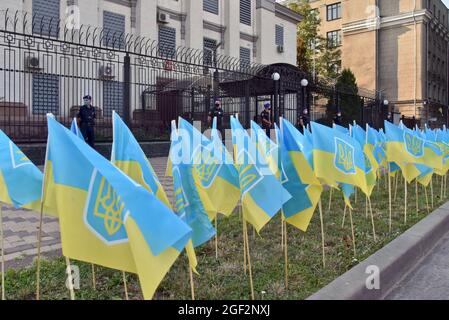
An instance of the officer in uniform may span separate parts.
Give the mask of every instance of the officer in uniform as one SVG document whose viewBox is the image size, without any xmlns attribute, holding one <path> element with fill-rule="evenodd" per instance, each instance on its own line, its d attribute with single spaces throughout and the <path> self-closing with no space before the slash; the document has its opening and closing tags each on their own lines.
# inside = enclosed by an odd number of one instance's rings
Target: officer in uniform
<svg viewBox="0 0 449 320">
<path fill-rule="evenodd" d="M 342 116 L 341 111 L 338 111 L 336 116 L 333 119 L 333 123 L 337 125 L 341 125 L 340 126 L 342 125 Z"/>
<path fill-rule="evenodd" d="M 213 118 L 216 117 L 217 119 L 217 129 L 223 137 L 223 120 L 224 112 L 221 106 L 221 102 L 218 100 L 216 100 L 213 108 L 209 111 L 208 116 L 208 121 L 210 125 L 211 126 L 212 126 Z"/>
<path fill-rule="evenodd" d="M 96 108 L 91 105 L 92 100 L 91 96 L 88 95 L 83 98 L 84 105 L 80 107 L 80 109 L 77 115 L 78 122 L 80 129 L 87 144 L 89 144 L 93 149 L 95 144 L 94 139 L 95 139 L 94 134 L 94 128 L 96 116 Z"/>
<path fill-rule="evenodd" d="M 261 113 L 260 116 L 262 124 L 262 128 L 266 130 L 266 133 L 269 138 L 270 136 L 270 131 L 272 127 L 271 116 L 271 106 L 269 102 L 266 102 L 264 105 L 264 109 Z"/>
<path fill-rule="evenodd" d="M 309 120 L 307 116 L 308 112 L 306 108 L 303 113 L 303 114 L 298 117 L 297 126 L 298 130 L 303 134 L 304 134 L 304 130 L 306 130 L 309 123 Z"/>
</svg>

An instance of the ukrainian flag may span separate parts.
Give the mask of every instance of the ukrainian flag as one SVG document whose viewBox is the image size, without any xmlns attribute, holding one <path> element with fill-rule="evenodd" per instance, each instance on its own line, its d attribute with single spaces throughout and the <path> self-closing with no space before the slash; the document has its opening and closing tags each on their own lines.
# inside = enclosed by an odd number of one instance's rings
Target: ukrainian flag
<svg viewBox="0 0 449 320">
<path fill-rule="evenodd" d="M 114 110 L 113 115 L 113 140 L 111 162 L 125 173 L 129 177 L 155 195 L 168 208 L 172 210 L 170 202 L 151 164 L 132 133 L 116 112 Z M 196 270 L 197 262 L 192 241 L 189 241 L 186 250 L 192 269 Z"/>
<path fill-rule="evenodd" d="M 366 177 L 365 157 L 359 143 L 348 135 L 344 134 L 325 126 L 312 122 L 313 142 L 313 151 L 314 169 L 317 177 L 329 180 L 352 185 L 359 187 L 367 196 L 369 193 Z"/>
<path fill-rule="evenodd" d="M 367 142 L 368 139 L 367 132 L 362 128 L 356 124 L 352 127 L 352 133 L 354 138 L 358 141 L 363 151 L 365 160 L 365 164 L 366 178 L 368 189 L 368 196 L 372 196 L 371 195 L 376 183 L 378 167 L 378 164 Z"/>
<path fill-rule="evenodd" d="M 113 141 L 111 158 L 111 162 L 125 173 L 132 179 L 139 184 L 144 187 L 149 191 L 156 195 L 157 198 L 168 207 L 171 208 L 171 206 L 167 196 L 151 164 L 135 138 L 129 129 L 116 112 L 114 110 L 113 115 Z"/>
<path fill-rule="evenodd" d="M 71 131 L 82 140 L 85 141 L 85 139 L 82 134 L 81 130 L 79 128 L 77 123 L 77 119 L 75 117 L 72 121 L 71 126 Z"/>
<path fill-rule="evenodd" d="M 345 128 L 345 127 L 335 124 L 333 124 L 333 129 L 334 129 L 339 132 L 343 134 L 347 134 L 349 135 L 350 133 L 349 129 Z"/>
<path fill-rule="evenodd" d="M 268 167 L 278 180 L 281 179 L 281 171 L 278 169 L 280 168 L 279 149 L 278 145 L 271 140 L 266 134 L 265 130 L 263 130 L 258 124 L 251 120 L 251 137 L 252 141 L 256 146 L 259 153 L 264 157 L 260 157 L 258 167 Z"/>
<path fill-rule="evenodd" d="M 390 162 L 395 162 L 399 164 L 403 163 L 418 164 L 423 164 L 437 170 L 442 170 L 442 154 L 435 145 L 418 136 L 415 132 L 403 126 L 402 129 L 386 121 L 385 122 L 387 140 L 387 157 Z"/>
<path fill-rule="evenodd" d="M 42 191 L 43 174 L 8 137 L 1 129 L 0 131 L 0 201 L 4 203 L 12 205 L 17 208 L 22 207 L 37 210 L 39 210 Z"/>
<path fill-rule="evenodd" d="M 159 284 L 186 244 L 191 235 L 191 229 L 153 195 L 143 187 L 133 181 L 117 168 L 52 118 L 47 116 L 49 133 L 46 170 L 51 167 L 51 173 L 46 176 L 47 191 L 55 197 L 54 205 L 59 217 L 63 255 L 67 257 L 116 269 L 138 274 L 145 299 L 151 299 Z"/>
<path fill-rule="evenodd" d="M 232 214 L 237 205 L 240 198 L 240 193 L 238 181 L 238 174 L 232 162 L 225 163 L 226 157 L 223 151 L 222 142 L 218 139 L 214 139 L 210 140 L 188 122 L 181 118 L 179 120 L 179 130 L 186 134 L 181 137 L 189 144 L 183 146 L 191 146 L 192 150 L 192 173 L 198 193 L 205 208 L 208 213 L 209 217 L 213 220 L 218 212 L 228 216 Z M 213 135 L 218 135 L 215 128 Z"/>
<path fill-rule="evenodd" d="M 282 186 L 293 196 L 283 206 L 283 213 L 287 222 L 301 230 L 306 232 L 314 213 L 323 189 L 302 151 L 302 146 L 298 143 L 301 139 L 301 134 L 291 123 L 284 119 L 281 119 L 281 131 L 276 126 L 277 140 L 280 146 L 280 158 L 282 177 Z"/>
<path fill-rule="evenodd" d="M 194 247 L 198 247 L 211 239 L 216 234 L 215 230 L 210 221 L 216 213 L 212 212 L 212 204 L 205 194 L 201 195 L 196 181 L 194 175 L 196 175 L 193 166 L 191 136 L 186 130 L 177 130 L 174 119 L 172 122 L 172 144 L 170 150 L 171 176 L 173 177 L 174 191 L 174 209 L 178 216 L 190 226 L 193 230 L 192 239 Z M 208 213 L 206 206 L 211 210 Z"/>
<path fill-rule="evenodd" d="M 243 128 L 237 119 L 231 116 L 232 138 L 235 152 L 234 157 L 238 173 L 241 193 L 241 200 L 243 208 L 243 217 L 259 232 L 272 217 L 282 208 L 283 204 L 292 197 L 282 186 L 270 170 L 260 170 L 257 165 L 259 157 L 263 157 L 258 151 L 256 146 L 252 142 L 247 132 Z"/>
</svg>

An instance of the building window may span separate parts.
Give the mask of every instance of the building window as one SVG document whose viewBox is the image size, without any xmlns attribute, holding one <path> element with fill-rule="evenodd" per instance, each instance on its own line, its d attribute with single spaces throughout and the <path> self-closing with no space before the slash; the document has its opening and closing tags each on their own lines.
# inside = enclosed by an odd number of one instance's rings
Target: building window
<svg viewBox="0 0 449 320">
<path fill-rule="evenodd" d="M 123 115 L 123 99 L 124 83 L 117 81 L 103 81 L 103 115 L 108 117 L 112 116 L 112 111 L 116 111 L 119 115 Z"/>
<path fill-rule="evenodd" d="M 32 28 L 33 33 L 35 33 L 58 38 L 59 21 L 60 15 L 60 0 L 32 0 L 32 10 L 34 22 Z"/>
<path fill-rule="evenodd" d="M 217 15 L 219 14 L 219 4 L 218 0 L 203 0 L 203 10 Z"/>
<path fill-rule="evenodd" d="M 335 31 L 331 31 L 327 33 L 327 44 L 329 48 L 332 48 L 337 47 L 341 45 L 341 30 L 337 30 Z"/>
<path fill-rule="evenodd" d="M 173 59 L 175 55 L 176 49 L 176 29 L 174 28 L 169 27 L 165 26 L 160 26 L 159 29 L 159 48 L 160 54 L 162 57 L 171 58 Z"/>
<path fill-rule="evenodd" d="M 283 46 L 284 44 L 284 27 L 280 25 L 276 25 L 275 28 L 275 44 L 278 46 Z"/>
<path fill-rule="evenodd" d="M 45 74 L 33 74 L 33 114 L 43 114 L 52 113 L 56 115 L 59 114 L 59 78 L 57 75 Z"/>
<path fill-rule="evenodd" d="M 251 0 L 240 0 L 240 23 L 251 26 Z"/>
<path fill-rule="evenodd" d="M 212 66 L 214 61 L 214 53 L 216 49 L 217 43 L 217 41 L 212 39 L 206 38 L 204 38 L 203 43 L 204 55 L 203 60 L 204 58 L 204 64 L 210 66 Z"/>
<path fill-rule="evenodd" d="M 341 18 L 341 3 L 339 2 L 340 3 L 335 3 L 327 6 L 327 21 L 329 21 L 336 20 Z"/>
<path fill-rule="evenodd" d="M 107 11 L 103 11 L 103 15 L 104 41 L 104 45 L 115 48 L 123 48 L 124 44 L 123 42 L 125 30 L 125 16 L 123 15 Z"/>
<path fill-rule="evenodd" d="M 250 67 L 251 61 L 251 51 L 249 48 L 241 47 L 240 48 L 240 68 L 242 69 L 246 69 Z"/>
</svg>

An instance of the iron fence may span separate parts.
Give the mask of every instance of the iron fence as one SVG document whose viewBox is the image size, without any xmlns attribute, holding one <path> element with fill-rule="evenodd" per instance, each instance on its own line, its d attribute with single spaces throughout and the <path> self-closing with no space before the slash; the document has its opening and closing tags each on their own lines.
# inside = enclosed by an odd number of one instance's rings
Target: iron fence
<svg viewBox="0 0 449 320">
<path fill-rule="evenodd" d="M 97 140 L 109 142 L 112 138 L 111 114 L 113 110 L 119 113 L 132 129 L 139 140 L 169 139 L 170 121 L 180 116 L 193 120 L 207 121 L 207 114 L 216 99 L 220 99 L 225 113 L 224 125 L 229 126 L 229 115 L 239 113 L 241 122 L 248 127 L 251 120 L 257 120 L 264 103 L 268 100 L 274 107 L 273 117 L 284 116 L 295 124 L 299 114 L 306 108 L 310 114 L 326 118 L 330 115 L 319 108 L 332 102 L 331 96 L 336 95 L 335 103 L 329 109 L 339 110 L 338 100 L 349 94 L 361 100 L 362 116 L 357 122 L 370 121 L 385 116 L 371 108 L 371 113 L 365 112 L 372 105 L 379 105 L 375 95 L 344 92 L 344 88 L 336 89 L 321 83 L 311 83 L 306 87 L 301 84 L 301 80 L 311 78 L 294 66 L 285 64 L 262 65 L 219 54 L 215 51 L 178 47 L 174 50 L 154 40 L 131 34 L 120 34 L 96 27 L 82 25 L 77 29 L 71 29 L 61 21 L 35 17 L 19 11 L 13 12 L 6 10 L 0 17 L 0 127 L 17 142 L 41 142 L 47 140 L 46 113 L 53 113 L 59 121 L 68 126 L 77 113 L 83 96 L 89 94 L 98 110 L 96 129 Z M 275 82 L 271 76 L 279 72 L 280 80 Z M 367 119 L 367 114 L 371 114 L 371 120 Z"/>
</svg>

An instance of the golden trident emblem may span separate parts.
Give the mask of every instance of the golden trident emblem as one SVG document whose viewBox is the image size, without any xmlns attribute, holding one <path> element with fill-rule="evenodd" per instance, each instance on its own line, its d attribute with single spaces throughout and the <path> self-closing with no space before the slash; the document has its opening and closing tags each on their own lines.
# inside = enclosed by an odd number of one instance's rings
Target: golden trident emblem
<svg viewBox="0 0 449 320">
<path fill-rule="evenodd" d="M 101 181 L 95 204 L 94 211 L 94 216 L 103 219 L 105 229 L 110 236 L 111 236 L 118 232 L 123 225 L 122 216 L 124 205 L 120 200 L 120 198 L 112 189 L 109 183 L 105 186 L 106 185 L 104 176 Z"/>
<path fill-rule="evenodd" d="M 352 149 L 345 144 L 343 143 L 338 143 L 337 146 L 338 150 L 337 151 L 337 162 L 344 170 L 346 172 L 352 171 L 354 166 L 353 160 Z"/>
</svg>

